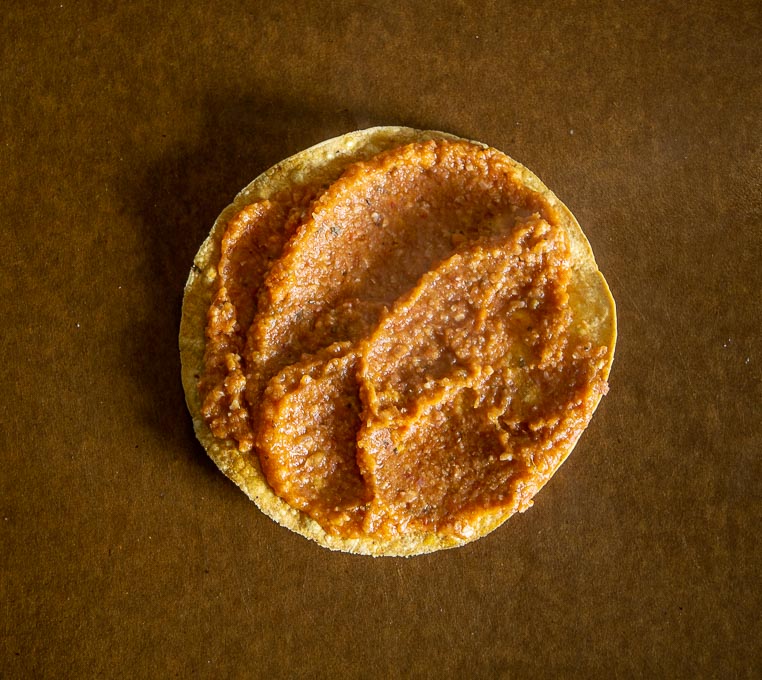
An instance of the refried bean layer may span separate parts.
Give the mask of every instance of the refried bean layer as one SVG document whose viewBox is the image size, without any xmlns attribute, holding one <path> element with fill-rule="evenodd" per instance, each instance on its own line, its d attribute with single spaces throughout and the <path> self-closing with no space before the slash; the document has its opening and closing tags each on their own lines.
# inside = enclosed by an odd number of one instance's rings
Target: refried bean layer
<svg viewBox="0 0 762 680">
<path fill-rule="evenodd" d="M 500 152 L 467 142 L 438 140 L 407 145 L 352 164 L 329 186 L 303 187 L 248 206 L 229 222 L 222 244 L 214 297 L 207 319 L 205 369 L 200 381 L 204 417 L 216 437 L 234 439 L 242 452 L 257 455 L 268 483 L 278 496 L 319 523 L 327 533 L 345 537 L 392 537 L 412 528 L 467 537 L 484 514 L 521 510 L 522 488 L 553 473 L 562 451 L 580 435 L 606 385 L 603 371 L 607 349 L 575 336 L 569 306 L 569 244 L 553 207 L 541 195 L 524 187 L 509 159 Z"/>
</svg>

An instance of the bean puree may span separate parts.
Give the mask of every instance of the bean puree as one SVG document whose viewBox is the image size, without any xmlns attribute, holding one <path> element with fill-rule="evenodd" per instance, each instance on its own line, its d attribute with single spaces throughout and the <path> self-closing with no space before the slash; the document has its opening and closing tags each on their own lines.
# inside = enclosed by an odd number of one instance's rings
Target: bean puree
<svg viewBox="0 0 762 680">
<path fill-rule="evenodd" d="M 587 424 L 600 394 L 606 390 L 604 367 L 607 349 L 575 336 L 569 303 L 570 260 L 568 240 L 555 211 L 542 195 L 525 188 L 508 158 L 496 150 L 463 141 L 439 140 L 410 144 L 352 164 L 329 186 L 302 186 L 246 207 L 229 222 L 222 244 L 214 298 L 208 315 L 204 374 L 200 381 L 204 417 L 215 437 L 235 439 L 241 452 L 258 456 L 266 480 L 278 496 L 319 523 L 327 533 L 344 537 L 391 537 L 413 529 L 467 537 L 484 514 L 521 510 L 530 502 L 532 487 L 549 476 Z"/>
</svg>

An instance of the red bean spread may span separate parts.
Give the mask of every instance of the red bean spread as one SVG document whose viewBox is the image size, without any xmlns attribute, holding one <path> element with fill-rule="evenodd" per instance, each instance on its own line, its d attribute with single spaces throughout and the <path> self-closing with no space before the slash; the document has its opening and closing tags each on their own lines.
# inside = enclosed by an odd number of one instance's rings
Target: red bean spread
<svg viewBox="0 0 762 680">
<path fill-rule="evenodd" d="M 352 164 L 329 186 L 301 186 L 246 207 L 229 222 L 222 242 L 214 297 L 208 316 L 204 374 L 200 379 L 204 417 L 215 436 L 234 439 L 242 452 L 258 456 L 264 476 L 276 494 L 334 535 L 390 537 L 412 529 L 467 536 L 482 515 L 515 507 L 535 480 L 551 475 L 565 446 L 574 442 L 589 421 L 598 395 L 606 389 L 603 368 L 606 350 L 575 336 L 567 289 L 570 278 L 569 243 L 553 206 L 540 194 L 525 187 L 510 160 L 500 152 L 467 142 L 438 140 L 407 145 Z"/>
</svg>

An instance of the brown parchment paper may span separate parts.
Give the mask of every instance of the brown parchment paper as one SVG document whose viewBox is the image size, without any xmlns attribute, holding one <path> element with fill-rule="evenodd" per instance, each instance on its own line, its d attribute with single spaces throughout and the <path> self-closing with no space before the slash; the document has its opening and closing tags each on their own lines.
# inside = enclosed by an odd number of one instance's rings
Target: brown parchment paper
<svg viewBox="0 0 762 680">
<path fill-rule="evenodd" d="M 606 677 L 757 677 L 762 661 L 760 613 L 762 397 L 760 326 L 762 315 L 762 123 L 762 14 L 759 3 L 403 2 L 179 3 L 6 3 L 0 16 L 0 316 L 4 325 L 0 347 L 0 675 L 4 677 Z M 332 554 L 272 523 L 216 470 L 194 438 L 180 383 L 177 338 L 182 290 L 194 254 L 220 210 L 255 176 L 278 160 L 330 136 L 379 123 L 445 130 L 499 147 L 534 171 L 577 215 L 618 303 L 619 337 L 610 390 L 577 448 L 530 509 L 475 545 L 409 560 Z"/>
</svg>

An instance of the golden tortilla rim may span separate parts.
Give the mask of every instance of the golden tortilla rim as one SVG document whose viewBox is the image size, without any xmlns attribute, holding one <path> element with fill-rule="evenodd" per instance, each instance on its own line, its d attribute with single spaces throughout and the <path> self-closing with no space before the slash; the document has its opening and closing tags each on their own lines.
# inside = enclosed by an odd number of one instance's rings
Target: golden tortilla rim
<svg viewBox="0 0 762 680">
<path fill-rule="evenodd" d="M 254 179 L 217 218 L 211 231 L 197 253 L 185 287 L 179 336 L 182 382 L 197 437 L 210 457 L 224 474 L 242 489 L 261 511 L 279 524 L 332 550 L 375 556 L 411 556 L 463 545 L 490 533 L 517 511 L 523 511 L 575 447 L 575 440 L 560 457 L 560 463 L 549 473 L 539 478 L 512 507 L 482 516 L 473 534 L 465 538 L 420 531 L 411 532 L 392 540 L 365 538 L 347 539 L 327 534 L 318 523 L 286 503 L 273 492 L 262 473 L 257 453 L 241 454 L 234 440 L 220 440 L 212 434 L 201 415 L 201 399 L 197 384 L 203 365 L 207 311 L 211 303 L 221 240 L 228 221 L 244 207 L 252 202 L 269 198 L 288 186 L 335 179 L 348 164 L 371 157 L 382 151 L 409 143 L 434 139 L 463 139 L 447 133 L 403 127 L 382 126 L 348 133 L 322 142 L 280 162 Z M 557 211 L 571 243 L 572 280 L 570 292 L 576 328 L 582 330 L 597 343 L 609 347 L 603 376 L 608 378 L 616 342 L 616 309 L 610 290 L 596 263 L 589 243 L 573 214 L 530 170 L 508 157 L 525 186 L 542 195 Z"/>
</svg>

